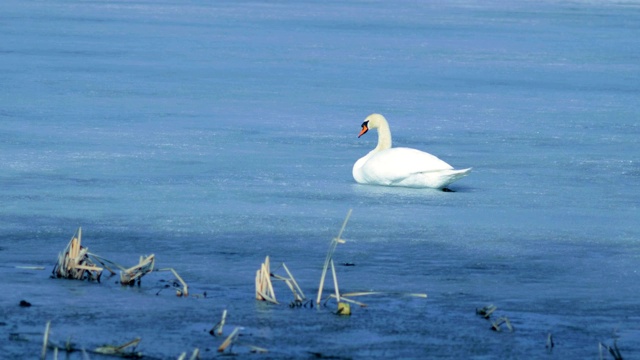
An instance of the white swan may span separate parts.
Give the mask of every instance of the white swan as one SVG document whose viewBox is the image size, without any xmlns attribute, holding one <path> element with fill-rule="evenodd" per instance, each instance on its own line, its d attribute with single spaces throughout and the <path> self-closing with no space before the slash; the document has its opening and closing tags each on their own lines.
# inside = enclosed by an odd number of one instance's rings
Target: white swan
<svg viewBox="0 0 640 360">
<path fill-rule="evenodd" d="M 433 155 L 415 149 L 402 147 L 392 148 L 392 141 L 390 129 L 387 121 L 381 114 L 370 114 L 362 124 L 362 129 L 358 137 L 360 137 L 370 129 L 378 129 L 378 145 L 365 156 L 356 161 L 352 171 L 354 179 L 361 184 L 370 184 L 390 186 L 399 186 L 419 188 L 430 188 L 443 189 L 450 184 L 468 174 L 472 168 L 456 170 L 450 165 Z"/>
</svg>

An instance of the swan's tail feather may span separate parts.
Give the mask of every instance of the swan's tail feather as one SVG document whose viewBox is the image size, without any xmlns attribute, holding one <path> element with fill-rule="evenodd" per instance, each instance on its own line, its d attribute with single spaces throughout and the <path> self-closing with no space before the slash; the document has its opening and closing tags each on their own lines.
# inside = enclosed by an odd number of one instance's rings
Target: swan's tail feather
<svg viewBox="0 0 640 360">
<path fill-rule="evenodd" d="M 442 174 L 441 181 L 442 185 L 436 186 L 439 189 L 449 186 L 453 182 L 457 181 L 466 176 L 471 172 L 471 168 L 466 168 L 468 169 L 455 170 L 443 171 Z"/>
<path fill-rule="evenodd" d="M 471 168 L 466 169 L 456 170 L 455 169 L 447 170 L 439 170 L 438 175 L 434 177 L 432 172 L 430 175 L 431 181 L 430 187 L 437 189 L 441 189 L 444 188 L 466 176 L 471 172 Z M 427 173 L 423 173 L 426 175 Z"/>
<path fill-rule="evenodd" d="M 443 188 L 460 179 L 468 175 L 473 168 L 465 168 L 467 169 L 442 171 L 441 178 L 441 184 L 436 188 Z"/>
<path fill-rule="evenodd" d="M 411 176 L 404 178 L 399 181 L 385 184 L 383 185 L 396 186 L 401 186 L 417 188 L 426 188 L 424 187 L 439 189 L 445 188 L 452 183 L 469 174 L 471 168 L 458 170 L 452 169 L 445 169 L 434 171 L 429 171 L 416 173 Z"/>
</svg>

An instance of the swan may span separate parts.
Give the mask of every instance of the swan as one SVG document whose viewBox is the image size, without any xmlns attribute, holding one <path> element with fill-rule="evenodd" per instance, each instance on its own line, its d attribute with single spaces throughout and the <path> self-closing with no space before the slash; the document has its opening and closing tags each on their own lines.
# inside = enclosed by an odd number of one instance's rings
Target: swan
<svg viewBox="0 0 640 360">
<path fill-rule="evenodd" d="M 455 181 L 469 174 L 471 168 L 456 170 L 450 165 L 433 155 L 416 149 L 401 147 L 392 148 L 392 138 L 388 122 L 381 114 L 370 114 L 362 124 L 358 139 L 371 129 L 378 129 L 378 145 L 366 155 L 355 162 L 352 172 L 354 178 L 357 183 L 390 186 L 399 186 L 417 188 L 433 188 L 448 191 L 446 187 Z"/>
</svg>

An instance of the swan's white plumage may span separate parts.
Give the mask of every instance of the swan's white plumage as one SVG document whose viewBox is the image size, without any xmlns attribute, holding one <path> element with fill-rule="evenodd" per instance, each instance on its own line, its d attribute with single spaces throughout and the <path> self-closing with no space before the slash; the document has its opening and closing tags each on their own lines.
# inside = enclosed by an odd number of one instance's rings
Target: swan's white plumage
<svg viewBox="0 0 640 360">
<path fill-rule="evenodd" d="M 433 155 L 416 149 L 400 147 L 393 149 L 389 126 L 385 118 L 379 114 L 372 114 L 365 119 L 361 135 L 372 129 L 378 129 L 378 144 L 376 148 L 360 159 L 353 166 L 353 177 L 359 184 L 370 184 L 390 186 L 399 186 L 423 188 L 443 188 L 468 174 L 472 168 L 456 170 L 450 165 Z"/>
</svg>

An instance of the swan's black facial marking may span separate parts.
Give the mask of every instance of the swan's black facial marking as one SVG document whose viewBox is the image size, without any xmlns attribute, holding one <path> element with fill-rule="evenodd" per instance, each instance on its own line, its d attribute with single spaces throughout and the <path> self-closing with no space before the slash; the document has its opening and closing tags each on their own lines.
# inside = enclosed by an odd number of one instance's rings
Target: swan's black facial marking
<svg viewBox="0 0 640 360">
<path fill-rule="evenodd" d="M 358 136 L 358 138 L 365 134 L 369 130 L 368 125 L 369 121 L 367 120 L 368 121 L 364 121 L 361 126 L 362 127 L 361 131 Z"/>
</svg>

